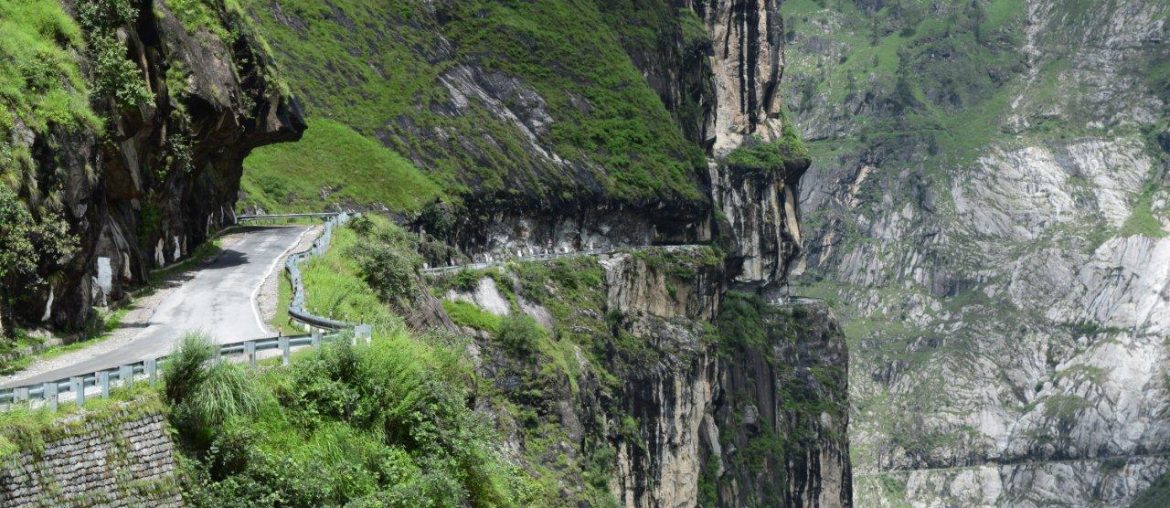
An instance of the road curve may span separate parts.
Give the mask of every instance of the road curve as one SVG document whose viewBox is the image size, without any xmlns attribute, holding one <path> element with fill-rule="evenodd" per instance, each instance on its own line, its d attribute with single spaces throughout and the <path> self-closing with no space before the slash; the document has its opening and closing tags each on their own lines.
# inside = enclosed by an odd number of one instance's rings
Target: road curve
<svg viewBox="0 0 1170 508">
<path fill-rule="evenodd" d="M 255 297 L 265 279 L 277 269 L 284 256 L 310 228 L 298 226 L 293 227 L 251 227 L 229 235 L 232 241 L 215 259 L 184 274 L 184 281 L 164 296 L 146 322 L 126 326 L 135 326 L 141 329 L 128 341 L 100 354 L 85 354 L 85 349 L 68 355 L 75 360 L 57 368 L 23 375 L 19 373 L 5 380 L 4 387 L 46 382 L 169 354 L 177 340 L 191 331 L 201 331 L 222 344 L 274 335 L 263 323 L 256 308 Z"/>
</svg>

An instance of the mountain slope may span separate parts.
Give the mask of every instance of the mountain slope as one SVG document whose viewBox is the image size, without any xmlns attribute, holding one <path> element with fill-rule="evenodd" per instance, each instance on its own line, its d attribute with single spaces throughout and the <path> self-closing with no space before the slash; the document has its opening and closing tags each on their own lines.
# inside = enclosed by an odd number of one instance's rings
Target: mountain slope
<svg viewBox="0 0 1170 508">
<path fill-rule="evenodd" d="M 858 504 L 970 504 L 1003 506 L 1124 504 L 1168 466 L 1157 454 L 1168 449 L 1166 311 L 1168 209 L 1166 96 L 1170 5 L 1163 2 L 994 1 L 970 2 L 790 2 L 783 8 L 789 22 L 789 106 L 810 142 L 814 164 L 802 187 L 808 254 L 797 292 L 828 297 L 841 309 L 853 351 L 854 459 L 864 477 L 857 490 Z"/>
</svg>

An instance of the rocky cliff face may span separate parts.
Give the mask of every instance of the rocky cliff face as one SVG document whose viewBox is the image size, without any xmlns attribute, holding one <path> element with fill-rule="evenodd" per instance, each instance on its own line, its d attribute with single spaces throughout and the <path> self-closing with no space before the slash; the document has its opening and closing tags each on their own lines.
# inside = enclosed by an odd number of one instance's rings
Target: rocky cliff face
<svg viewBox="0 0 1170 508">
<path fill-rule="evenodd" d="M 742 171 L 723 160 L 734 149 L 745 143 L 767 144 L 779 140 L 785 133 L 778 92 L 783 66 L 783 25 L 776 2 L 741 1 L 667 6 L 704 31 L 701 44 L 682 27 L 670 30 L 653 45 L 640 45 L 635 35 L 623 34 L 622 45 L 689 138 L 709 150 L 708 173 L 701 176 L 712 206 L 690 221 L 666 220 L 628 208 L 601 208 L 567 219 L 533 210 L 497 215 L 479 233 L 488 240 L 461 243 L 474 258 L 487 259 L 542 253 L 639 248 L 656 244 L 718 244 L 723 250 L 694 246 L 629 251 L 558 263 L 547 269 L 525 263 L 480 275 L 476 284 L 447 280 L 438 292 L 452 302 L 469 302 L 502 318 L 525 313 L 549 330 L 560 344 L 536 349 L 570 348 L 562 374 L 539 373 L 495 344 L 493 337 L 464 322 L 465 331 L 479 336 L 475 348 L 480 370 L 508 400 L 481 402 L 514 430 L 510 447 L 520 461 L 554 466 L 572 480 L 564 487 L 569 498 L 597 502 L 597 488 L 627 507 L 740 506 L 851 506 L 852 484 L 848 439 L 847 353 L 837 320 L 822 302 L 786 300 L 782 288 L 802 243 L 796 197 L 808 160 L 795 160 L 770 171 Z M 548 419 L 528 431 L 511 403 L 536 411 Z M 606 15 L 629 16 L 617 3 L 601 8 Z"/>
<path fill-rule="evenodd" d="M 711 247 L 658 249 L 574 259 L 547 266 L 541 263 L 521 263 L 476 274 L 472 285 L 463 274 L 438 282 L 448 302 L 467 302 L 510 323 L 526 314 L 550 333 L 550 339 L 534 338 L 535 344 L 517 352 L 515 331 L 483 332 L 453 313 L 464 332 L 478 337 L 473 347 L 478 368 L 493 386 L 478 403 L 511 434 L 508 448 L 517 462 L 556 470 L 571 503 L 605 504 L 608 497 L 627 507 L 738 506 L 851 506 L 852 484 L 848 453 L 847 353 L 834 316 L 822 303 L 804 301 L 782 306 L 767 303 L 753 293 L 725 292 L 734 279 Z"/>
<path fill-rule="evenodd" d="M 788 98 L 819 157 L 803 183 L 802 204 L 813 219 L 805 227 L 808 254 L 801 292 L 836 299 L 852 342 L 853 434 L 859 505 L 1124 506 L 1167 469 L 1160 455 L 1170 442 L 1166 412 L 1166 262 L 1166 181 L 1165 118 L 1167 6 L 1152 2 L 1075 3 L 1035 0 L 1014 9 L 952 6 L 937 14 L 951 19 L 945 31 L 916 22 L 927 13 L 816 8 L 786 13 L 796 33 L 789 47 L 790 78 L 797 84 Z M 895 61 L 866 48 L 901 48 Z M 924 122 L 926 104 L 947 114 Z"/>
<path fill-rule="evenodd" d="M 124 54 L 130 72 L 118 79 L 142 80 L 142 99 L 130 105 L 121 97 L 94 93 L 93 108 L 105 121 L 104 133 L 51 128 L 43 134 L 17 129 L 12 136 L 18 148 L 27 146 L 44 188 L 61 187 L 65 220 L 78 240 L 76 254 L 40 275 L 50 283 L 24 294 L 18 311 L 25 322 L 77 327 L 89 320 L 94 306 L 104 306 L 123 297 L 126 286 L 144 282 L 150 270 L 180 260 L 218 228 L 233 222 L 242 161 L 252 148 L 265 144 L 298 139 L 305 126 L 298 107 L 276 81 L 273 66 L 261 42 L 238 13 L 221 10 L 207 12 L 216 24 L 202 27 L 184 25 L 164 1 L 141 0 L 115 3 L 77 2 L 72 15 L 82 18 L 87 38 L 111 37 L 114 62 Z M 106 62 L 93 61 L 86 55 L 80 65 L 90 76 L 98 76 Z M 123 20 L 106 15 L 107 3 L 133 15 Z"/>
</svg>

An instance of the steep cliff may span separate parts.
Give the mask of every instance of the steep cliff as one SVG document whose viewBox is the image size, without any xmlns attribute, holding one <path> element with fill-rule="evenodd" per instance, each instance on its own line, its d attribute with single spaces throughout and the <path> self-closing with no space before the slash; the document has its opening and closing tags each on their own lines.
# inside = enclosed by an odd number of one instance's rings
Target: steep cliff
<svg viewBox="0 0 1170 508">
<path fill-rule="evenodd" d="M 18 323 L 78 328 L 92 318 L 92 309 L 122 299 L 126 286 L 144 282 L 150 270 L 179 260 L 217 228 L 234 222 L 234 207 L 244 158 L 257 145 L 298 139 L 304 126 L 298 107 L 279 82 L 263 44 L 239 12 L 183 2 L 183 16 L 177 16 L 166 1 L 81 0 L 56 18 L 58 33 L 70 35 L 57 64 L 79 78 L 67 87 L 79 102 L 73 106 L 89 115 L 83 123 L 32 109 L 12 98 L 4 111 L 13 113 L 3 128 L 4 176 L 14 186 L 28 217 L 18 221 L 41 225 L 25 235 L 35 248 L 14 256 L 29 264 L 26 270 L 6 272 L 3 291 Z M 54 237 L 68 245 L 43 248 Z M 21 60 L 28 74 L 36 62 Z M 48 2 L 38 2 L 51 12 L 59 8 Z M 54 230 L 44 231 L 43 224 L 55 224 Z M 21 245 L 10 237 L 8 245 Z"/>
<path fill-rule="evenodd" d="M 807 254 L 798 292 L 834 300 L 852 345 L 853 444 L 859 505 L 1123 506 L 1167 469 L 1159 455 L 1167 448 L 1165 314 L 1166 262 L 1166 117 L 1168 10 L 1164 2 L 1068 2 L 1037 0 L 920 4 L 913 2 L 789 3 L 784 11 L 791 26 L 787 100 L 817 162 L 801 183 Z"/>
<path fill-rule="evenodd" d="M 724 293 L 731 280 L 716 249 L 663 249 L 568 259 L 554 263 L 515 263 L 502 270 L 467 271 L 441 279 L 434 291 L 463 332 L 476 337 L 473 357 L 491 388 L 480 388 L 479 408 L 494 415 L 508 434 L 514 459 L 562 480 L 569 504 L 640 506 L 851 506 L 851 471 L 848 458 L 847 356 L 842 335 L 830 311 L 817 301 L 773 306 L 751 293 Z"/>
<path fill-rule="evenodd" d="M 640 11 L 618 1 L 601 7 L 606 20 L 688 138 L 709 152 L 707 183 L 713 205 L 710 220 L 686 225 L 693 232 L 672 241 L 708 242 L 712 245 L 635 250 L 551 264 L 529 263 L 449 276 L 434 290 L 453 320 L 475 337 L 479 369 L 499 392 L 481 402 L 484 409 L 501 415 L 519 461 L 558 471 L 570 498 L 605 505 L 608 494 L 622 506 L 845 506 L 853 502 L 848 440 L 847 353 L 836 319 L 820 302 L 788 302 L 783 286 L 801 246 L 796 194 L 809 160 L 776 98 L 782 67 L 782 22 L 772 2 L 733 2 L 695 7 L 658 5 Z M 621 214 L 607 214 L 613 225 L 594 229 L 539 226 L 544 218 L 530 216 L 490 228 L 490 244 L 504 247 L 485 256 L 638 247 L 671 240 L 639 230 Z M 539 325 L 527 341 L 519 341 L 513 323 L 529 319 Z M 706 38 L 694 35 L 695 27 L 704 27 Z M 531 344 L 517 352 L 516 342 Z"/>
<path fill-rule="evenodd" d="M 354 205 L 400 212 L 420 238 L 427 263 L 444 264 L 585 251 L 607 254 L 449 274 L 432 283 L 436 299 L 414 323 L 456 323 L 461 334 L 475 336 L 471 354 L 487 386 L 477 389 L 476 403 L 509 437 L 505 449 L 539 477 L 554 479 L 569 504 L 641 506 L 839 506 L 851 503 L 844 343 L 832 313 L 818 303 L 789 303 L 785 288 L 788 271 L 800 251 L 799 180 L 811 162 L 780 102 L 785 29 L 777 1 L 691 1 L 407 2 L 393 10 L 365 0 L 338 0 L 326 6 L 292 0 L 247 3 L 249 11 L 278 45 L 278 61 L 308 77 L 289 84 L 306 100 L 310 115 L 327 115 L 407 158 L 417 171 L 442 186 L 441 202 L 418 211 L 388 195 L 355 204 L 343 184 L 320 180 L 321 206 Z M 277 206 L 297 185 L 282 182 L 260 161 L 254 182 L 245 174 L 249 206 Z M 727 291 L 734 290 L 733 307 L 751 316 L 721 317 Z M 334 86 L 337 69 L 345 69 L 347 86 Z"/>
<path fill-rule="evenodd" d="M 109 128 L 80 149 L 101 175 L 85 208 L 90 215 L 78 253 L 96 267 L 95 277 L 62 276 L 56 306 L 92 304 L 87 298 L 118 298 L 123 284 L 144 278 L 148 267 L 172 262 L 231 216 L 242 157 L 262 143 L 297 138 L 306 126 L 288 92 L 272 75 L 277 65 L 298 72 L 287 86 L 305 99 L 312 124 L 307 145 L 267 147 L 244 177 L 244 207 L 339 206 L 389 211 L 406 229 L 380 217 L 338 232 L 338 248 L 304 279 L 343 292 L 309 291 L 309 304 L 345 319 L 373 321 L 379 339 L 371 349 L 337 349 L 261 380 L 263 411 L 241 411 L 241 420 L 188 420 L 196 409 L 173 412 L 196 478 L 183 488 L 196 499 L 234 499 L 261 491 L 309 505 L 360 499 L 405 504 L 424 498 L 438 505 L 527 503 L 572 506 L 846 506 L 851 503 L 845 347 L 833 314 L 820 302 L 790 300 L 785 290 L 790 267 L 800 251 L 799 181 L 811 162 L 780 102 L 784 41 L 778 1 L 742 0 L 717 2 L 552 0 L 547 2 L 315 0 L 244 0 L 242 12 L 197 0 L 132 4 L 100 2 L 122 17 L 102 25 L 120 58 L 114 59 L 135 107 L 110 107 Z M 451 273 L 430 281 L 418 273 L 424 259 L 433 264 L 584 251 L 589 255 Z M 374 169 L 351 179 L 355 156 Z M 328 486 L 305 488 L 319 467 Z M 274 42 L 277 60 L 269 62 L 261 34 Z M 398 184 L 421 192 L 380 192 Z"/>
</svg>

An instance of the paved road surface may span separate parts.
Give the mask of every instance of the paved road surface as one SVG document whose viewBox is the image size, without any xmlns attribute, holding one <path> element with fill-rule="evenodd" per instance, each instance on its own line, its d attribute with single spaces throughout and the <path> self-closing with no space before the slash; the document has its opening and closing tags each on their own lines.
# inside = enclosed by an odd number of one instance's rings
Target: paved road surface
<svg viewBox="0 0 1170 508">
<path fill-rule="evenodd" d="M 6 387 L 50 381 L 168 354 L 177 340 L 190 331 L 201 330 L 222 344 L 273 335 L 262 322 L 255 307 L 255 294 L 286 252 L 298 243 L 300 237 L 308 227 L 286 227 L 249 228 L 231 235 L 235 240 L 212 262 L 191 271 L 185 277 L 190 278 L 162 298 L 148 322 L 137 324 L 141 329 L 130 341 L 110 351 L 95 355 L 77 354 L 78 360 L 62 367 L 28 376 L 17 375 L 3 383 Z"/>
</svg>

